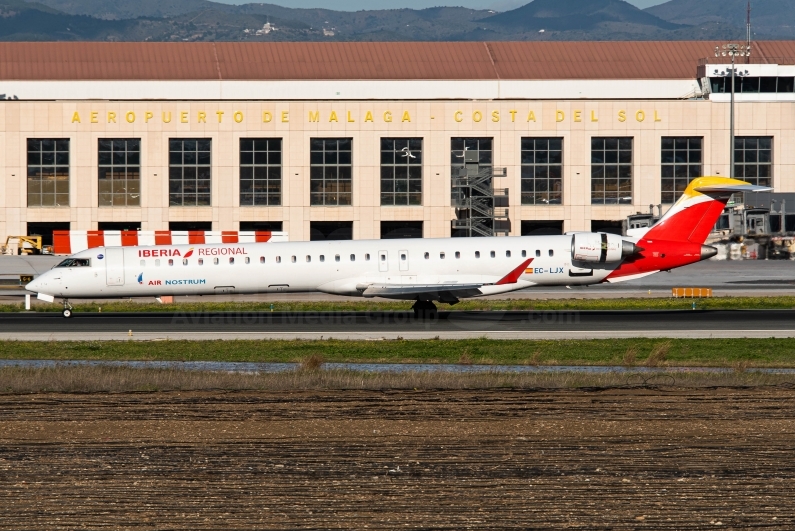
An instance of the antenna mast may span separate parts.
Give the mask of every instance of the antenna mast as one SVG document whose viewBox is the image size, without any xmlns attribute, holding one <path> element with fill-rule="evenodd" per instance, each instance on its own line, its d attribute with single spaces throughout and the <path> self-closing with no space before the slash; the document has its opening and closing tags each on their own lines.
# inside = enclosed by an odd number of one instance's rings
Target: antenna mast
<svg viewBox="0 0 795 531">
<path fill-rule="evenodd" d="M 747 38 L 747 46 L 750 51 L 751 39 L 751 7 L 750 0 L 748 0 L 747 5 L 747 16 L 746 20 Z M 750 56 L 746 56 L 746 64 L 750 64 Z"/>
</svg>

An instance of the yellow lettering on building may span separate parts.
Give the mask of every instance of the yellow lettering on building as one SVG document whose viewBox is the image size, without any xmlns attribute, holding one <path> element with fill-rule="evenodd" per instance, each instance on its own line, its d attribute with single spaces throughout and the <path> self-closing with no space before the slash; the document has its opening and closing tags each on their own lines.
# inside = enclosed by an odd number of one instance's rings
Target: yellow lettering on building
<svg viewBox="0 0 795 531">
<path fill-rule="evenodd" d="M 218 119 L 218 123 L 222 123 L 222 119 L 224 112 L 225 111 L 216 111 L 216 112 Z"/>
<path fill-rule="evenodd" d="M 592 110 L 590 114 L 591 123 L 592 122 L 598 122 L 598 118 L 596 115 L 594 110 Z"/>
<path fill-rule="evenodd" d="M 92 111 L 90 114 L 90 122 L 93 123 L 98 123 L 98 112 L 96 111 Z"/>
<path fill-rule="evenodd" d="M 281 122 L 284 123 L 289 123 L 289 111 L 282 111 L 281 116 Z"/>
<path fill-rule="evenodd" d="M 78 122 L 76 123 L 81 123 L 81 120 L 78 112 L 76 111 L 75 111 L 72 118 L 72 123 Z"/>
<path fill-rule="evenodd" d="M 658 112 L 656 109 L 654 112 L 654 121 L 656 122 L 660 122 L 662 121 L 661 117 L 658 116 Z"/>
<path fill-rule="evenodd" d="M 111 111 L 110 110 L 107 114 L 107 119 L 108 123 L 116 123 L 116 113 Z"/>
<path fill-rule="evenodd" d="M 556 112 L 556 122 L 560 122 L 564 121 L 565 117 L 565 115 L 564 111 L 558 110 Z"/>
<path fill-rule="evenodd" d="M 411 122 L 411 119 L 409 111 L 404 111 L 403 116 L 401 121 L 404 122 Z"/>
<path fill-rule="evenodd" d="M 329 122 L 338 122 L 338 118 L 336 112 L 332 110 L 329 118 Z"/>
<path fill-rule="evenodd" d="M 515 122 L 515 117 L 518 111 L 514 110 L 510 110 L 509 112 L 511 115 L 511 121 L 514 122 Z"/>
<path fill-rule="evenodd" d="M 391 111 L 385 111 L 383 115 L 384 122 L 391 123 L 392 121 L 392 115 Z"/>
<path fill-rule="evenodd" d="M 347 111 L 347 122 L 351 123 L 355 122 L 355 118 L 354 120 L 351 114 L 351 111 Z"/>
<path fill-rule="evenodd" d="M 459 123 L 463 121 L 463 112 L 461 111 L 456 111 L 454 114 L 454 120 Z"/>
<path fill-rule="evenodd" d="M 172 119 L 172 113 L 170 112 L 166 113 L 164 110 L 162 113 L 162 119 L 164 123 L 170 123 Z"/>
<path fill-rule="evenodd" d="M 479 111 L 474 111 L 472 115 L 472 119 L 474 122 L 479 123 L 482 119 L 482 113 Z"/>
<path fill-rule="evenodd" d="M 136 116 L 134 112 L 130 111 L 126 113 L 125 118 L 128 123 L 134 123 L 135 121 Z"/>
<path fill-rule="evenodd" d="M 188 123 L 188 113 L 187 111 L 183 111 L 181 112 L 180 113 L 180 122 L 183 123 Z"/>
<path fill-rule="evenodd" d="M 367 111 L 365 117 L 364 122 L 373 122 L 373 115 L 371 111 Z"/>
<path fill-rule="evenodd" d="M 309 111 L 309 122 L 318 122 L 319 120 L 319 111 Z"/>
<path fill-rule="evenodd" d="M 500 115 L 499 111 L 494 111 L 491 113 L 492 117 L 492 122 L 496 122 L 495 123 L 500 121 Z"/>
<path fill-rule="evenodd" d="M 642 110 L 638 110 L 636 113 L 635 117 L 638 122 L 643 122 L 645 119 L 645 112 Z"/>
<path fill-rule="evenodd" d="M 534 112 L 534 111 L 530 110 L 527 118 L 527 122 L 533 121 L 531 122 L 536 122 L 536 118 Z"/>
<path fill-rule="evenodd" d="M 145 123 L 149 123 L 147 122 L 154 117 L 154 114 L 150 111 L 146 111 L 145 114 Z"/>
<path fill-rule="evenodd" d="M 198 123 L 206 123 L 206 112 L 199 111 L 198 114 Z"/>
<path fill-rule="evenodd" d="M 626 120 L 626 111 L 624 110 L 620 110 L 618 113 L 618 118 L 619 122 L 625 122 Z"/>
<path fill-rule="evenodd" d="M 263 111 L 262 115 L 262 119 L 263 123 L 269 123 L 271 122 L 273 118 L 272 113 L 271 113 L 267 111 Z"/>
<path fill-rule="evenodd" d="M 237 111 L 233 114 L 233 118 L 236 123 L 240 123 L 243 121 L 244 117 L 243 113 L 241 111 Z"/>
<path fill-rule="evenodd" d="M 574 118 L 574 122 L 580 122 L 582 121 L 581 116 L 582 111 L 578 110 L 575 110 L 573 120 Z"/>
</svg>

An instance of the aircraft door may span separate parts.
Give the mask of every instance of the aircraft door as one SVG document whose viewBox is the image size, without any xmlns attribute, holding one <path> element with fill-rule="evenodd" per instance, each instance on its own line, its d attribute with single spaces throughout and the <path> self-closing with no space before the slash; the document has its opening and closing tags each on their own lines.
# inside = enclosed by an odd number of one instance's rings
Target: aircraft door
<svg viewBox="0 0 795 531">
<path fill-rule="evenodd" d="M 408 250 L 399 250 L 399 267 L 400 271 L 408 271 L 409 269 L 408 254 Z"/>
<path fill-rule="evenodd" d="M 379 256 L 379 272 L 388 272 L 388 253 L 385 249 L 378 252 Z"/>
<path fill-rule="evenodd" d="M 108 286 L 120 286 L 124 285 L 124 248 L 106 248 L 105 252 L 106 272 L 106 281 Z"/>
</svg>

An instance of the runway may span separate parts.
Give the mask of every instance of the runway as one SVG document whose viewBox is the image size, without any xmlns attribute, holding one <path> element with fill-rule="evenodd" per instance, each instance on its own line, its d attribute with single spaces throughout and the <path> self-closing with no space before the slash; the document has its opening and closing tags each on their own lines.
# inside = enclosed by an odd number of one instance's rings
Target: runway
<svg viewBox="0 0 795 531">
<path fill-rule="evenodd" d="M 704 338 L 715 337 L 795 337 L 795 310 L 691 310 L 687 311 L 653 311 L 439 312 L 437 319 L 418 319 L 410 312 L 314 312 L 298 313 L 276 312 L 234 312 L 222 313 L 202 312 L 77 314 L 68 320 L 55 313 L 16 313 L 0 315 L 0 340 L 162 340 L 261 339 L 431 339 L 493 338 L 498 339 L 580 339 L 636 337 Z"/>
</svg>

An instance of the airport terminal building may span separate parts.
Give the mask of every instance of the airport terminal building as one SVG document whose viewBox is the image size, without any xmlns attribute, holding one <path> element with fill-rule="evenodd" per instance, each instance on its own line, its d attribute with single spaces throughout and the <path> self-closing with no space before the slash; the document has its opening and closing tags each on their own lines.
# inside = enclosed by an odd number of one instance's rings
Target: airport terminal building
<svg viewBox="0 0 795 531">
<path fill-rule="evenodd" d="M 5 235 L 47 234 L 55 230 L 283 230 L 294 241 L 330 238 L 434 237 L 552 233 L 568 230 L 614 230 L 629 214 L 672 203 L 691 177 L 730 174 L 728 59 L 714 56 L 717 42 L 261 43 L 0 43 L 2 185 L 0 189 L 0 228 Z M 795 192 L 795 41 L 754 42 L 751 57 L 737 60 L 735 176 L 785 192 Z"/>
</svg>

